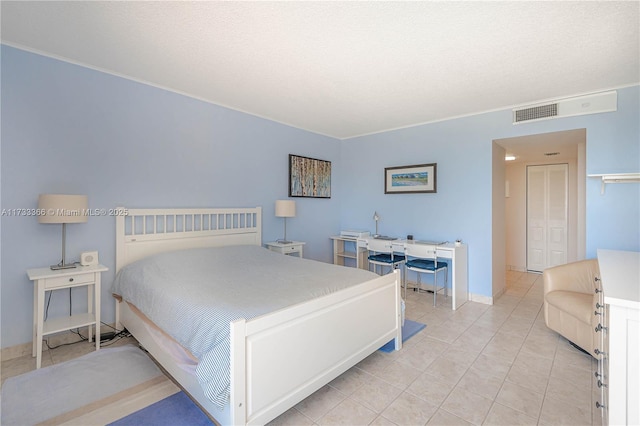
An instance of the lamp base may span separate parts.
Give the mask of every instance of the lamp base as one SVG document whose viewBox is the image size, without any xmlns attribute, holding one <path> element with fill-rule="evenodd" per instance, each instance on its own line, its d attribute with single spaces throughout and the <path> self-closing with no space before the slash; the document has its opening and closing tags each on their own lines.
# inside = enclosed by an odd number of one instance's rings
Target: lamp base
<svg viewBox="0 0 640 426">
<path fill-rule="evenodd" d="M 51 265 L 50 268 L 52 270 L 59 270 L 68 269 L 77 268 L 77 265 L 74 263 L 70 264 L 65 264 Z"/>
</svg>

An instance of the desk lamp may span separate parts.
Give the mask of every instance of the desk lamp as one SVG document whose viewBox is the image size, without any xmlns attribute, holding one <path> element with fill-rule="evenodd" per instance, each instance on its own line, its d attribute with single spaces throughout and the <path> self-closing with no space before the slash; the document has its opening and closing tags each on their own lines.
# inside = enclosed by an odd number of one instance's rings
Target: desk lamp
<svg viewBox="0 0 640 426">
<path fill-rule="evenodd" d="M 284 238 L 277 240 L 278 243 L 289 244 L 292 242 L 287 240 L 286 231 L 286 221 L 287 217 L 296 217 L 296 208 L 295 201 L 291 200 L 276 200 L 275 205 L 275 217 L 284 217 Z"/>
<path fill-rule="evenodd" d="M 373 219 L 375 220 L 375 232 L 374 237 L 375 237 L 379 236 L 378 229 L 378 222 L 380 218 L 380 217 L 377 212 L 378 211 L 374 211 Z"/>
<path fill-rule="evenodd" d="M 62 224 L 62 259 L 59 264 L 50 266 L 52 270 L 75 268 L 75 263 L 66 263 L 65 255 L 66 237 L 66 224 L 71 223 L 86 223 L 89 217 L 84 213 L 88 208 L 88 197 L 84 195 L 41 194 L 40 193 L 38 201 L 38 208 L 42 214 L 38 216 L 38 222 L 46 224 Z"/>
</svg>

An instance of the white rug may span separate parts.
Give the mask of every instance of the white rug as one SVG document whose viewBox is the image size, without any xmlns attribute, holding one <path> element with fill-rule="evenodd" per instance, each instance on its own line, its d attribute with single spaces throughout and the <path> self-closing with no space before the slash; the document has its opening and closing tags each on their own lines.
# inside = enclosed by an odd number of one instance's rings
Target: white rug
<svg viewBox="0 0 640 426">
<path fill-rule="evenodd" d="M 26 373 L 6 380 L 1 389 L 1 425 L 64 424 L 107 424 L 173 394 L 180 390 L 160 370 L 146 354 L 136 347 L 129 345 L 120 347 L 103 349 L 69 361 Z"/>
</svg>

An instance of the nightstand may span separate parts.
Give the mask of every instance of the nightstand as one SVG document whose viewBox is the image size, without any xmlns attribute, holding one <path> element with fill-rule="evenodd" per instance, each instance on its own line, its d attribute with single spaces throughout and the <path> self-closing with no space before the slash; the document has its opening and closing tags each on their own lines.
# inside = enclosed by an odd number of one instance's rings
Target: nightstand
<svg viewBox="0 0 640 426">
<path fill-rule="evenodd" d="M 287 255 L 296 254 L 301 258 L 303 257 L 303 247 L 306 242 L 292 241 L 290 243 L 270 242 L 264 244 L 271 250 L 283 254 Z"/>
<path fill-rule="evenodd" d="M 88 327 L 88 340 L 92 341 L 92 326 L 95 325 L 95 335 L 96 351 L 100 346 L 100 317 L 101 273 L 109 269 L 102 265 L 93 265 L 91 266 L 80 266 L 72 269 L 52 270 L 48 267 L 31 269 L 27 270 L 27 275 L 34 283 L 34 293 L 33 356 L 37 357 L 36 366 L 38 370 L 41 366 L 43 337 L 50 334 L 82 327 Z M 45 293 L 48 291 L 71 288 L 81 286 L 87 286 L 88 298 L 88 312 L 56 318 L 50 318 L 44 321 L 44 311 Z"/>
</svg>

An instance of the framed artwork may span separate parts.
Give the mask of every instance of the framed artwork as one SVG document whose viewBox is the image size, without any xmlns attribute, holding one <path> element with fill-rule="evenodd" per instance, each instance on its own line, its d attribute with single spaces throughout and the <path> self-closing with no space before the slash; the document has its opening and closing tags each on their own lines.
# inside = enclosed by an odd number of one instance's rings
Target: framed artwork
<svg viewBox="0 0 640 426">
<path fill-rule="evenodd" d="M 331 198 L 331 162 L 327 161 L 289 154 L 289 197 Z"/>
<path fill-rule="evenodd" d="M 385 194 L 404 193 L 437 193 L 437 163 L 431 163 L 425 164 L 405 166 L 391 167 L 385 168 Z"/>
</svg>

